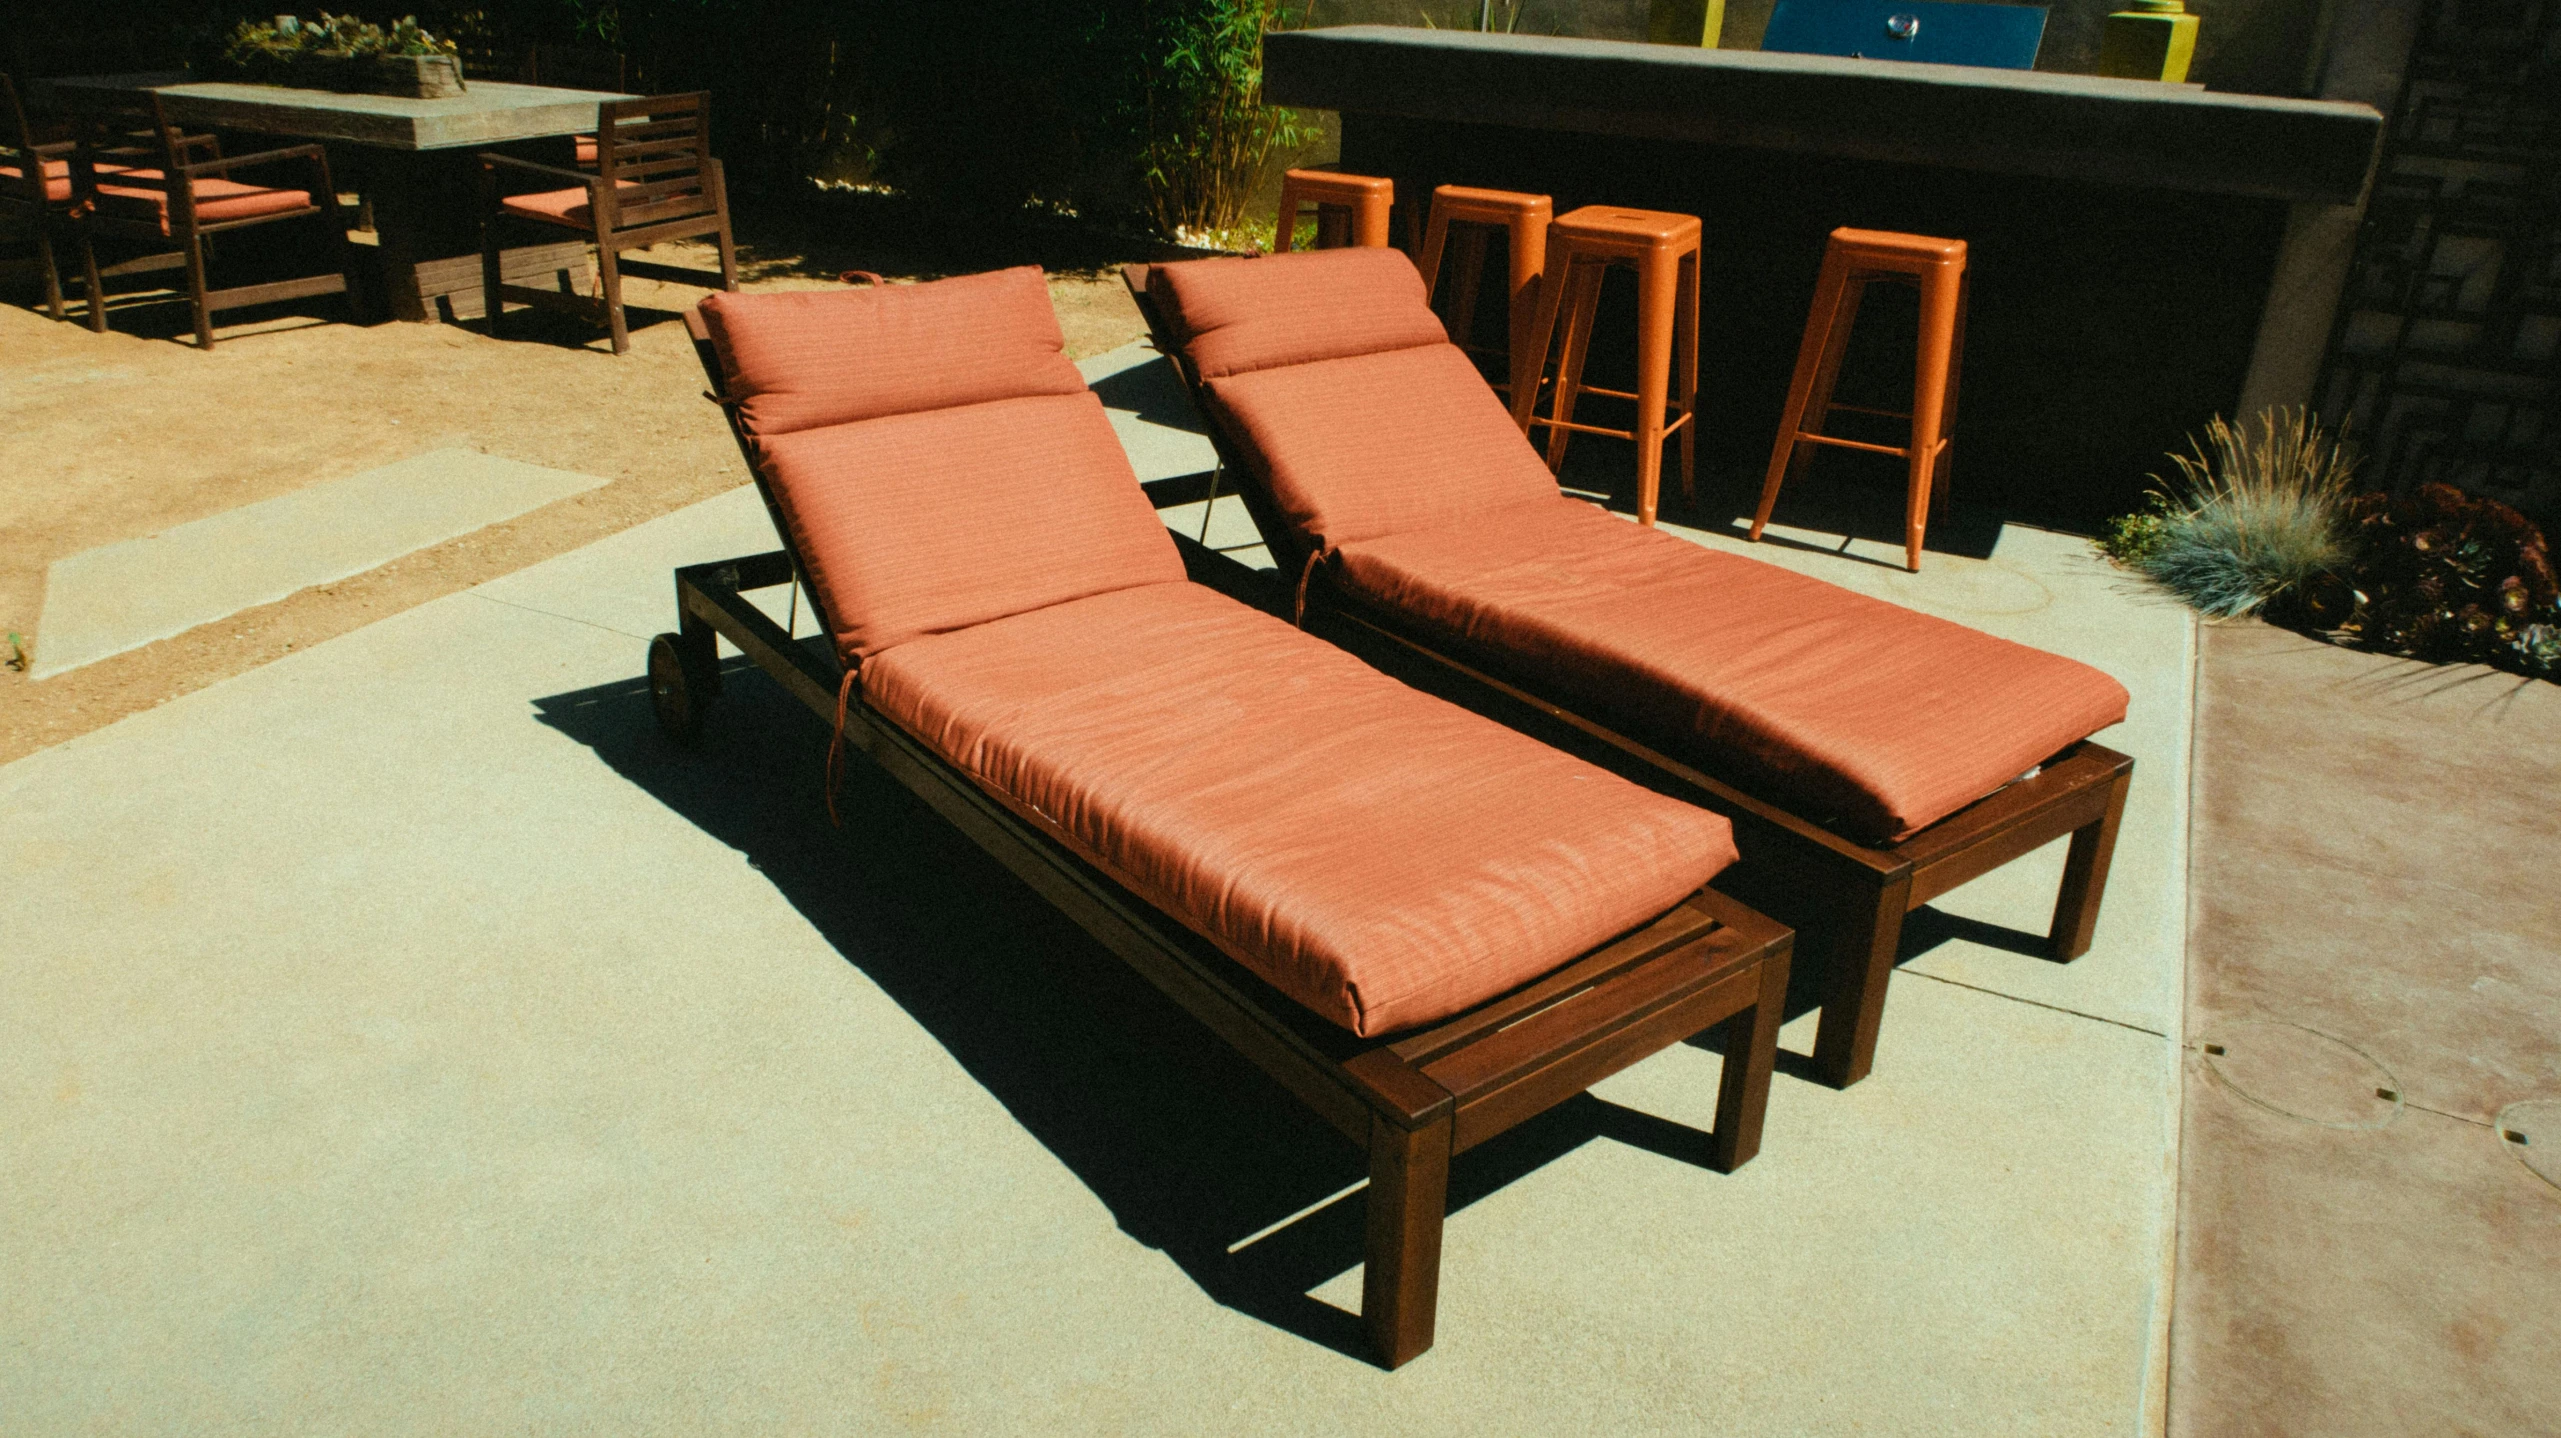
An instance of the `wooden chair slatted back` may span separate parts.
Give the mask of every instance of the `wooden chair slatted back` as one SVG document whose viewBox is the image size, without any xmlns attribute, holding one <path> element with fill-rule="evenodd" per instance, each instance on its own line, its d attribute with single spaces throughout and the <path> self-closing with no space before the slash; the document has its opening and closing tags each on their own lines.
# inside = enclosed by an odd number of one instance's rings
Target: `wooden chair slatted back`
<svg viewBox="0 0 2561 1438">
<path fill-rule="evenodd" d="M 628 228 L 710 213 L 718 207 L 715 164 L 708 145 L 709 96 L 705 92 L 602 103 L 599 107 L 597 176 L 615 194 L 616 228 Z"/>
<path fill-rule="evenodd" d="M 17 171 L 15 178 L 0 177 L 0 203 L 41 207 L 46 203 L 45 164 L 49 156 L 40 148 L 37 134 L 29 124 L 25 109 L 11 77 L 0 72 L 0 105 L 0 165 Z"/>
<path fill-rule="evenodd" d="M 83 100 L 76 112 L 77 146 L 73 156 L 72 175 L 75 194 L 83 200 L 94 198 L 102 179 L 124 189 L 163 190 L 170 195 L 169 213 L 172 229 L 193 218 L 193 190 L 178 172 L 192 150 L 213 146 L 211 136 L 189 137 L 169 122 L 159 95 L 146 92 L 134 100 L 97 96 Z M 92 214 L 91 221 L 110 229 L 159 229 L 156 224 Z M 117 171 L 154 170 L 155 176 L 137 177 Z"/>
</svg>

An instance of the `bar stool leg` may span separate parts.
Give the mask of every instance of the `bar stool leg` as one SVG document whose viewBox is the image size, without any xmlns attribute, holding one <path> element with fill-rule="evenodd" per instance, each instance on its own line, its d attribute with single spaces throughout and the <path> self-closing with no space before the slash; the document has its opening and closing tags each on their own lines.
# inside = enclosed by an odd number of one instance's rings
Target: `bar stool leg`
<svg viewBox="0 0 2561 1438">
<path fill-rule="evenodd" d="M 1830 325 L 1825 354 L 1808 401 L 1805 419 L 1799 428 L 1827 434 L 1839 375 L 1873 276 L 1850 272 L 1845 279 L 1843 293 Z M 1787 477 L 1802 481 L 1822 445 L 1800 445 L 1792 457 Z"/>
<path fill-rule="evenodd" d="M 1599 295 L 1608 266 L 1604 260 L 1578 261 L 1568 272 L 1566 330 L 1561 345 L 1545 462 L 1552 473 L 1559 473 L 1572 431 L 1564 427 L 1572 421 L 1581 388 L 1581 378 Z"/>
<path fill-rule="evenodd" d="M 1471 224 L 1458 235 L 1457 269 L 1447 325 L 1452 342 L 1464 346 L 1471 338 L 1487 244 L 1487 232 L 1483 226 Z"/>
<path fill-rule="evenodd" d="M 1392 243 L 1392 197 L 1386 194 L 1370 193 L 1362 196 L 1356 209 L 1345 207 L 1349 242 L 1364 248 L 1388 248 Z"/>
<path fill-rule="evenodd" d="M 1811 396 L 1834 336 L 1835 317 L 1843 301 L 1847 285 L 1846 266 L 1828 252 L 1823 263 L 1787 399 L 1784 403 L 1763 490 L 1748 537 L 1756 543 L 1760 538 L 1795 453 Z"/>
<path fill-rule="evenodd" d="M 1543 369 L 1564 304 L 1567 282 L 1573 268 L 1573 252 L 1570 244 L 1561 247 L 1538 280 L 1535 310 L 1525 344 L 1516 342 L 1514 350 L 1516 367 L 1524 354 L 1530 355 L 1533 366 Z M 1531 428 L 1537 385 L 1516 386 L 1510 396 L 1513 419 L 1526 435 Z"/>
<path fill-rule="evenodd" d="M 1637 392 L 1636 442 L 1638 446 L 1637 516 L 1640 524 L 1651 526 L 1656 518 L 1670 387 L 1672 351 L 1680 294 L 1677 262 L 1660 252 L 1650 253 L 1638 271 Z"/>
<path fill-rule="evenodd" d="M 1945 440 L 1934 475 L 1932 495 L 1933 514 L 1943 513 L 1952 499 L 1953 433 L 1956 426 L 1970 287 L 1969 271 L 1959 276 L 1952 347 L 1949 359 L 1945 402 L 1942 413 L 1942 434 Z"/>
<path fill-rule="evenodd" d="M 1428 220 L 1419 251 L 1418 267 L 1425 281 L 1427 305 L 1432 305 L 1437 297 L 1438 281 L 1451 223 L 1446 215 L 1435 211 Z"/>
<path fill-rule="evenodd" d="M 1535 327 L 1540 281 L 1546 263 L 1545 223 L 1527 216 L 1516 216 L 1508 228 L 1508 353 L 1511 395 L 1529 392 L 1534 403 L 1544 365 L 1544 346 L 1529 333 Z"/>
<path fill-rule="evenodd" d="M 1674 343 L 1678 374 L 1679 411 L 1686 421 L 1680 432 L 1682 491 L 1685 502 L 1695 500 L 1695 458 L 1699 421 L 1697 417 L 1699 293 L 1700 285 L 1699 256 L 1694 252 L 1681 257 Z"/>
<path fill-rule="evenodd" d="M 1957 310 L 1957 278 L 1941 270 L 1924 276 L 1908 459 L 1910 475 L 1906 523 L 1907 570 L 1917 572 L 1930 505 L 1931 483 L 1940 455 L 1944 409 Z"/>
</svg>

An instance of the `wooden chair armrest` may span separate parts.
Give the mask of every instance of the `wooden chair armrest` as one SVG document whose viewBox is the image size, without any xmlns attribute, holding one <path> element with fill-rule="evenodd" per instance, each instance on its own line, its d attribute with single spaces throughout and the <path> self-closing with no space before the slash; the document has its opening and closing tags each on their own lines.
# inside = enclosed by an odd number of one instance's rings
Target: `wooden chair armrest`
<svg viewBox="0 0 2561 1438">
<path fill-rule="evenodd" d="M 500 166 L 566 180 L 595 192 L 601 185 L 600 176 L 565 168 L 528 161 L 506 155 L 484 152 L 479 156 L 485 170 L 493 171 Z"/>
<path fill-rule="evenodd" d="M 326 153 L 320 145 L 301 145 L 186 164 L 180 167 L 181 172 L 191 178 L 223 174 L 232 169 L 295 159 L 320 159 Z"/>
</svg>

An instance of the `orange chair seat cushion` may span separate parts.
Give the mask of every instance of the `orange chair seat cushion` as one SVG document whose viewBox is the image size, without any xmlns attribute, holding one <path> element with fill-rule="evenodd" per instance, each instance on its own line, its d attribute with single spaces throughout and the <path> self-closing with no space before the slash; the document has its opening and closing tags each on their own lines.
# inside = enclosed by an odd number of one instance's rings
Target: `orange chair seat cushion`
<svg viewBox="0 0 2561 1438">
<path fill-rule="evenodd" d="M 850 287 L 835 290 L 711 295 L 699 306 L 723 361 L 726 387 L 749 434 L 763 439 L 799 430 L 921 410 L 969 405 L 1006 397 L 1083 394 L 1083 377 L 1063 353 L 1064 342 L 1041 270 L 1029 266 L 914 285 Z"/>
<path fill-rule="evenodd" d="M 1438 333 L 1418 347 L 1235 374 L 1207 382 L 1211 405 L 1306 551 L 1349 544 L 1512 506 L 1551 501 L 1559 487 L 1466 355 Z"/>
<path fill-rule="evenodd" d="M 1201 378 L 1210 379 L 1314 361 L 1365 355 L 1447 341 L 1446 329 L 1425 303 L 1423 280 L 1406 255 L 1391 248 L 1356 247 L 1245 259 L 1213 259 L 1158 266 L 1150 272 L 1149 293 L 1181 339 L 1182 347 Z"/>
<path fill-rule="evenodd" d="M 45 197 L 48 202 L 58 203 L 70 200 L 72 189 L 68 160 L 45 160 L 42 166 L 45 184 Z M 17 189 L 25 182 L 25 171 L 18 166 L 0 165 L 0 190 L 9 193 L 14 199 Z"/>
<path fill-rule="evenodd" d="M 201 223 L 233 221 L 291 212 L 311 206 L 310 192 L 245 184 L 209 176 L 191 181 L 195 212 Z M 169 233 L 169 196 L 161 170 L 135 169 L 119 172 L 117 179 L 144 183 L 99 183 L 97 190 L 97 210 L 102 216 L 156 221 L 163 235 Z"/>
<path fill-rule="evenodd" d="M 1019 397 L 797 431 L 759 440 L 763 467 L 841 655 L 862 659 L 922 635 L 958 629 L 1118 588 L 1180 581 L 1185 571 L 1172 540 L 1137 481 L 1096 396 L 1083 393 Z"/>
<path fill-rule="evenodd" d="M 597 162 L 598 141 L 596 135 L 592 133 L 574 135 L 575 163 L 584 166 L 594 166 Z"/>
<path fill-rule="evenodd" d="M 2083 664 L 1786 570 L 1629 523 L 1581 501 L 1562 498 L 1349 546 L 1340 554 L 1338 581 L 1358 599 L 1419 622 L 1458 652 L 1499 657 L 1503 672 L 1665 749 L 1872 844 L 1899 841 L 1990 793 L 2079 740 L 2126 717 L 2128 693 L 2114 678 Z"/>
<path fill-rule="evenodd" d="M 1664 912 L 1735 859 L 1725 819 L 1655 794 L 1390 679 L 1292 626 L 1195 585 L 1176 583 L 1120 590 L 893 647 L 864 668 L 865 701 L 971 776 L 993 796 L 1308 1008 L 1362 1036 L 1383 1034 L 1444 1018 L 1518 986 Z"/>
<path fill-rule="evenodd" d="M 501 198 L 500 205 L 502 210 L 519 218 L 582 229 L 593 229 L 594 219 L 589 190 L 584 185 L 551 191 L 521 194 Z M 631 181 L 617 181 L 617 188 L 624 190 L 637 188 Z"/>
</svg>

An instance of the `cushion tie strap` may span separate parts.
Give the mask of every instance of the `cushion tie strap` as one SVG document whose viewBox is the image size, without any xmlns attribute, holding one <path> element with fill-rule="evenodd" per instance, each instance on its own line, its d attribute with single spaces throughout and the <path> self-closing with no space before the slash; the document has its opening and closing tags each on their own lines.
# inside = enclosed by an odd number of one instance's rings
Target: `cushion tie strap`
<svg viewBox="0 0 2561 1438">
<path fill-rule="evenodd" d="M 1322 546 L 1310 553 L 1304 565 L 1296 587 L 1293 621 L 1299 628 L 1304 628 L 1309 585 L 1316 567 L 1336 551 L 1332 545 Z"/>
<path fill-rule="evenodd" d="M 842 827 L 836 804 L 845 728 L 847 724 L 850 696 L 859 676 L 859 665 L 848 665 L 839 686 L 832 734 L 825 764 L 823 786 L 826 805 L 832 825 Z"/>
</svg>

